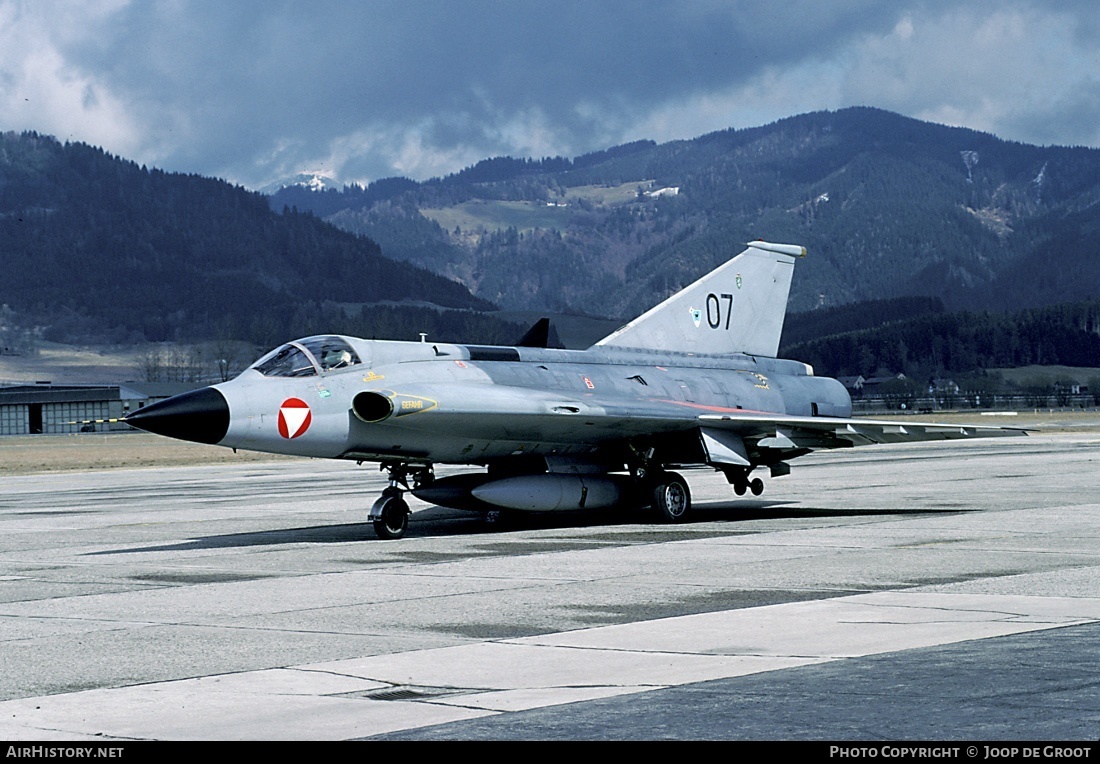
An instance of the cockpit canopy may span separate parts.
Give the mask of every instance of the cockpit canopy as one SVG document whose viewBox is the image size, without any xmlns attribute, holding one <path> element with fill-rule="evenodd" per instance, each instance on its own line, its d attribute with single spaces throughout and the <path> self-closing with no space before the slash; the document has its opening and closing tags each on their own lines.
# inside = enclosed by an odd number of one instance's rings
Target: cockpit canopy
<svg viewBox="0 0 1100 764">
<path fill-rule="evenodd" d="M 311 376 L 360 364 L 361 360 L 353 347 L 343 337 L 332 335 L 321 335 L 306 338 L 288 343 L 267 354 L 251 367 L 263 375 L 270 377 L 300 377 Z"/>
</svg>

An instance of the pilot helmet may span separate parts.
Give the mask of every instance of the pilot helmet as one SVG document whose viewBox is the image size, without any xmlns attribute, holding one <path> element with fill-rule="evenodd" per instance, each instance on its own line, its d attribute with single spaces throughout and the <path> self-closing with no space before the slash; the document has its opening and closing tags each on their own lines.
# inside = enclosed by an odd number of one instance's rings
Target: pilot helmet
<svg viewBox="0 0 1100 764">
<path fill-rule="evenodd" d="M 351 354 L 347 349 L 333 347 L 326 349 L 323 355 L 323 365 L 325 369 L 329 369 L 340 366 L 349 364 L 351 360 Z"/>
</svg>

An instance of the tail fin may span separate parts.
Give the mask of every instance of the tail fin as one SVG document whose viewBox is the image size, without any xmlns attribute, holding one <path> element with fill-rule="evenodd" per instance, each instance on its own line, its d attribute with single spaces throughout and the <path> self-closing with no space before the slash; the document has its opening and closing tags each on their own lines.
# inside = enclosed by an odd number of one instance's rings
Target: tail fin
<svg viewBox="0 0 1100 764">
<path fill-rule="evenodd" d="M 749 243 L 745 251 L 598 342 L 595 346 L 713 354 L 741 353 L 770 357 L 776 357 L 783 324 L 795 258 L 805 256 L 805 248 L 795 245 L 772 244 L 759 241 Z"/>
</svg>

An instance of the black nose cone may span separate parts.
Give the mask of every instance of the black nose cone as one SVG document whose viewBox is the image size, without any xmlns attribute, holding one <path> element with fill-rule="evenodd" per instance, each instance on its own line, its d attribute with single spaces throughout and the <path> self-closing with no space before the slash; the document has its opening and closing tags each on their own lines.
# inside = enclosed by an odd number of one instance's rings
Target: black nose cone
<svg viewBox="0 0 1100 764">
<path fill-rule="evenodd" d="M 129 414 L 123 419 L 127 424 L 152 433 L 199 443 L 216 444 L 226 437 L 230 420 L 229 408 L 225 398 L 219 391 L 211 387 L 201 389 L 181 394 L 150 405 Z"/>
</svg>

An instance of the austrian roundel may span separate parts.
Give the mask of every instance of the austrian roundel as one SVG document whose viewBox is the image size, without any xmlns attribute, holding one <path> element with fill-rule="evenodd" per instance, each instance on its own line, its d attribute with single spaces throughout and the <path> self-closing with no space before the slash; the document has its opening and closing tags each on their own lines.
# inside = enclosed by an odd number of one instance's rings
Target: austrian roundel
<svg viewBox="0 0 1100 764">
<path fill-rule="evenodd" d="M 311 423 L 311 412 L 307 403 L 298 398 L 289 398 L 280 405 L 278 420 L 278 431 L 283 438 L 291 439 L 299 437 L 307 430 Z"/>
</svg>

